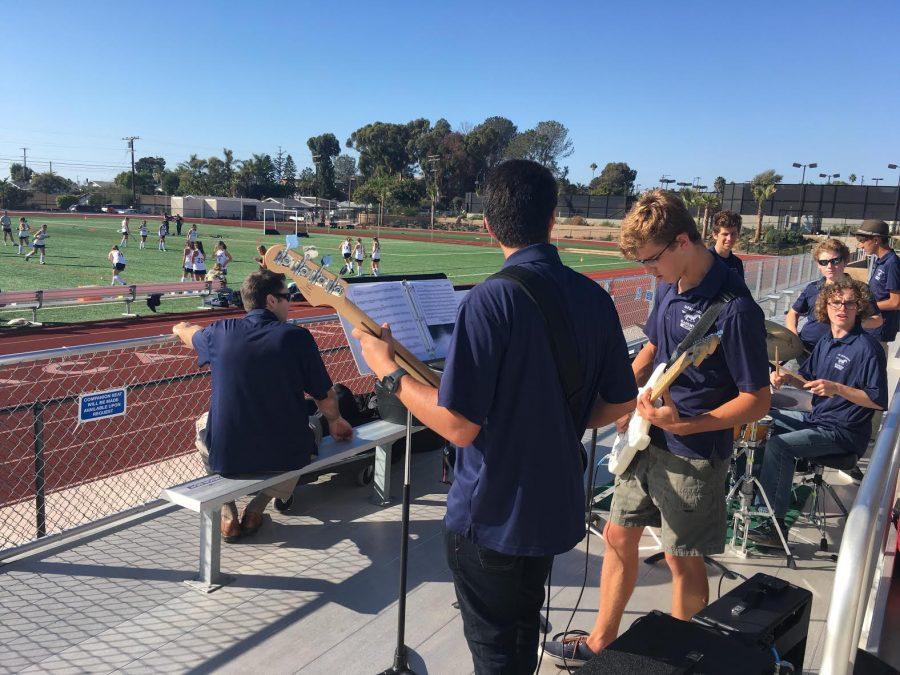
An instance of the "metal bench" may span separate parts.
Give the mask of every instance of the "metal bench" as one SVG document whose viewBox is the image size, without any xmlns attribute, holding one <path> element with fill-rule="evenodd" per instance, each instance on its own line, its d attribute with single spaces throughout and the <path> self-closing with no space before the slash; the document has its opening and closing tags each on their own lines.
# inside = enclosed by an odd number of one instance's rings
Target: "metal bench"
<svg viewBox="0 0 900 675">
<path fill-rule="evenodd" d="M 382 506 L 390 503 L 391 448 L 394 441 L 404 437 L 406 433 L 405 425 L 379 420 L 354 428 L 352 439 L 340 442 L 328 436 L 319 444 L 317 459 L 302 469 L 274 474 L 267 474 L 252 478 L 228 478 L 215 474 L 200 478 L 163 490 L 159 497 L 177 505 L 198 513 L 200 517 L 199 572 L 198 579 L 185 582 L 193 588 L 208 593 L 216 590 L 234 579 L 220 572 L 221 544 L 221 508 L 225 504 L 296 476 L 321 474 L 352 461 L 358 461 L 360 454 L 375 448 L 374 502 Z M 420 431 L 423 427 L 412 427 L 412 432 Z"/>
<path fill-rule="evenodd" d="M 0 292 L 0 308 L 11 309 L 31 309 L 33 322 L 37 322 L 37 312 L 40 308 L 100 304 L 115 302 L 125 302 L 125 316 L 135 316 L 131 311 L 131 304 L 139 300 L 145 300 L 152 295 L 169 295 L 176 296 L 191 295 L 203 298 L 211 294 L 213 282 L 201 281 L 199 282 L 134 284 L 126 286 L 95 286 L 27 291 L 8 291 Z"/>
</svg>

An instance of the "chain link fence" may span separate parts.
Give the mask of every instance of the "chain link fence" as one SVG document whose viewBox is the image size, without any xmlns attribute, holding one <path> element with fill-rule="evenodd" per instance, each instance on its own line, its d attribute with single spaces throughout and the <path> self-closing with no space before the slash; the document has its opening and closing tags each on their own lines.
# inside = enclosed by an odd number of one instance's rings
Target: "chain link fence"
<svg viewBox="0 0 900 675">
<path fill-rule="evenodd" d="M 194 421 L 208 409 L 210 392 L 209 369 L 196 367 L 196 355 L 169 336 L 57 350 L 37 356 L 0 357 L 0 554 L 38 539 L 57 534 L 154 502 L 162 489 L 203 475 L 204 470 L 194 447 Z M 358 393 L 372 392 L 374 377 L 360 375 L 336 315 L 298 321 L 312 332 L 332 380 Z M 656 293 L 655 277 L 644 274 L 597 280 L 613 298 L 629 342 L 639 341 Z M 808 255 L 746 261 L 746 283 L 759 299 L 818 277 L 818 271 Z M 79 394 L 125 388 L 128 404 L 123 415 L 79 423 Z"/>
</svg>

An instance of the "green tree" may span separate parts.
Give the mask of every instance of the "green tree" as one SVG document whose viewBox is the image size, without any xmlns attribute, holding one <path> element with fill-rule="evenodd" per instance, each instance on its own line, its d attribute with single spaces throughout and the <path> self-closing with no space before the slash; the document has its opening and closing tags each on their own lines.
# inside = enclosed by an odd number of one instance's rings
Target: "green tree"
<svg viewBox="0 0 900 675">
<path fill-rule="evenodd" d="M 300 173 L 295 183 L 296 191 L 300 194 L 306 196 L 314 196 L 316 193 L 316 180 L 317 180 L 315 171 L 309 167 L 305 167 Z"/>
<path fill-rule="evenodd" d="M 486 174 L 506 156 L 508 147 L 517 134 L 517 128 L 515 124 L 505 117 L 493 116 L 473 128 L 465 137 L 466 150 L 475 167 L 475 175 L 473 180 L 482 180 Z"/>
<path fill-rule="evenodd" d="M 606 164 L 599 176 L 592 180 L 589 187 L 592 194 L 605 195 L 627 195 L 631 193 L 638 172 L 630 167 L 626 162 L 611 162 Z"/>
<path fill-rule="evenodd" d="M 855 184 L 857 180 L 857 177 L 855 173 L 851 173 L 848 175 L 848 179 L 851 184 Z"/>
<path fill-rule="evenodd" d="M 375 122 L 354 131 L 346 143 L 347 147 L 355 149 L 360 155 L 358 164 L 361 174 L 367 179 L 380 169 L 386 173 L 402 176 L 412 176 L 411 159 L 409 153 L 410 140 L 430 129 L 430 122 L 425 119 L 417 119 L 404 124 Z"/>
<path fill-rule="evenodd" d="M 331 199 L 338 195 L 335 185 L 334 160 L 340 153 L 341 148 L 338 139 L 331 133 L 325 133 L 308 139 L 307 145 L 313 156 L 313 160 L 316 166 L 317 183 L 316 188 L 316 195 Z"/>
<path fill-rule="evenodd" d="M 240 162 L 240 168 L 237 174 L 235 184 L 237 196 L 260 199 L 268 196 L 281 195 L 281 186 L 275 182 L 275 168 L 271 156 L 267 154 L 254 154 L 248 159 Z"/>
<path fill-rule="evenodd" d="M 297 168 L 291 154 L 287 154 L 282 169 L 282 181 L 285 188 L 285 196 L 291 196 L 294 194 L 296 178 Z"/>
<path fill-rule="evenodd" d="M 223 148 L 223 173 L 228 186 L 228 194 L 233 197 L 235 194 L 235 178 L 237 161 L 234 158 L 233 150 L 227 148 Z"/>
<path fill-rule="evenodd" d="M 31 188 L 36 191 L 51 194 L 62 194 L 74 190 L 75 186 L 73 182 L 57 174 L 47 172 L 45 173 L 38 173 L 33 175 L 30 184 Z"/>
<path fill-rule="evenodd" d="M 33 170 L 19 163 L 12 163 L 10 166 L 10 176 L 13 181 L 27 183 L 29 182 L 34 174 Z"/>
<path fill-rule="evenodd" d="M 80 195 L 67 194 L 56 196 L 56 202 L 58 207 L 63 210 L 67 210 L 71 206 L 78 203 L 80 199 Z"/>
<path fill-rule="evenodd" d="M 158 184 L 163 193 L 170 195 L 181 194 L 179 191 L 180 178 L 178 173 L 173 171 L 165 170 L 159 175 Z"/>
<path fill-rule="evenodd" d="M 166 166 L 165 158 L 160 157 L 155 157 L 150 156 L 139 158 L 135 163 L 135 172 L 151 175 L 158 174 L 165 170 Z"/>
<path fill-rule="evenodd" d="M 334 159 L 334 178 L 337 189 L 343 193 L 348 194 L 350 179 L 357 177 L 356 159 L 349 155 L 342 154 Z"/>
<path fill-rule="evenodd" d="M 714 193 L 700 193 L 699 204 L 703 207 L 702 230 L 702 240 L 706 240 L 708 228 L 714 215 L 721 206 L 721 203 L 718 194 Z"/>
<path fill-rule="evenodd" d="M 507 147 L 506 156 L 510 158 L 527 159 L 535 161 L 548 168 L 558 177 L 564 174 L 564 170 L 560 168 L 559 161 L 569 156 L 574 152 L 574 146 L 568 135 L 568 130 L 562 123 L 552 120 L 539 122 L 534 128 L 518 134 L 512 139 Z"/>
<path fill-rule="evenodd" d="M 719 199 L 723 201 L 724 199 L 724 192 L 726 184 L 726 180 L 723 176 L 719 176 L 715 179 L 713 184 L 715 192 L 719 195 Z"/>
<path fill-rule="evenodd" d="M 757 226 L 753 242 L 759 242 L 762 237 L 763 214 L 766 202 L 774 195 L 777 190 L 776 185 L 781 182 L 783 176 L 779 174 L 773 169 L 769 169 L 758 174 L 751 180 L 751 188 L 753 196 L 758 205 L 757 218 Z"/>
<path fill-rule="evenodd" d="M 26 203 L 28 195 L 26 191 L 21 189 L 5 178 L 0 181 L 0 206 L 5 209 L 15 209 L 21 207 Z"/>
</svg>

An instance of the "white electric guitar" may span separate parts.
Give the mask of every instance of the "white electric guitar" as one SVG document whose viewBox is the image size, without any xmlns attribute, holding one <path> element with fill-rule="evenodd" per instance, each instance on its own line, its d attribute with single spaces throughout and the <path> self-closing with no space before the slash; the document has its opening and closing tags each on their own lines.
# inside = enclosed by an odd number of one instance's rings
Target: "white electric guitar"
<svg viewBox="0 0 900 675">
<path fill-rule="evenodd" d="M 673 382 L 691 365 L 699 366 L 705 358 L 714 352 L 719 344 L 721 333 L 714 333 L 700 340 L 689 347 L 670 364 L 662 363 L 656 367 L 645 385 L 639 389 L 639 398 L 645 391 L 650 390 L 650 402 L 656 404 L 660 404 L 660 398 Z M 650 441 L 649 430 L 650 422 L 636 413 L 634 413 L 625 432 L 618 433 L 613 444 L 608 466 L 610 472 L 615 475 L 621 475 L 628 467 L 637 453 L 647 447 Z"/>
</svg>

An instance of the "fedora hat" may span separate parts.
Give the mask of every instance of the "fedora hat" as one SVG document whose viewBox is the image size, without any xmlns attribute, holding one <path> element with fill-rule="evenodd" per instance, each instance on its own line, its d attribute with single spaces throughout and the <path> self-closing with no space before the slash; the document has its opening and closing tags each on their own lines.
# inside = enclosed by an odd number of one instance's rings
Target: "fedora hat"
<svg viewBox="0 0 900 675">
<path fill-rule="evenodd" d="M 889 237 L 890 233 L 889 228 L 886 222 L 882 220 L 868 219 L 863 221 L 861 227 L 854 233 L 855 235 L 874 236 Z"/>
</svg>

